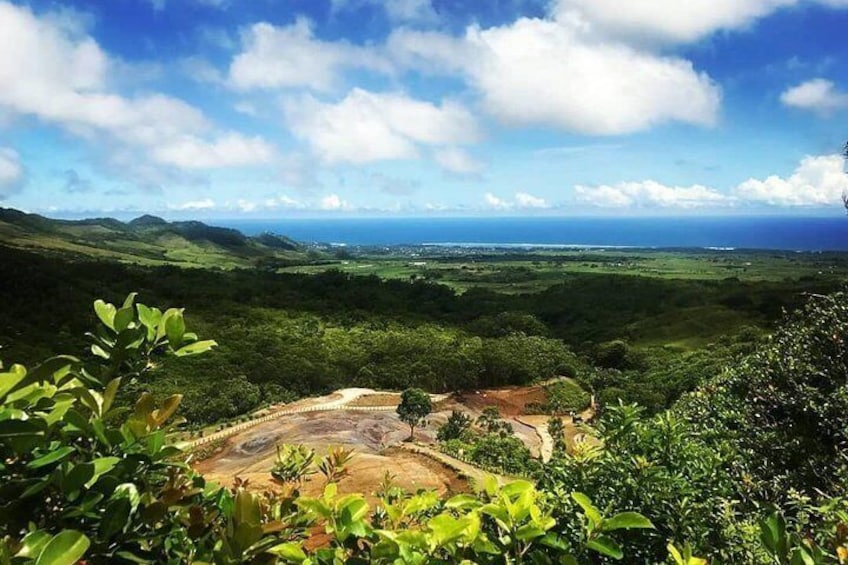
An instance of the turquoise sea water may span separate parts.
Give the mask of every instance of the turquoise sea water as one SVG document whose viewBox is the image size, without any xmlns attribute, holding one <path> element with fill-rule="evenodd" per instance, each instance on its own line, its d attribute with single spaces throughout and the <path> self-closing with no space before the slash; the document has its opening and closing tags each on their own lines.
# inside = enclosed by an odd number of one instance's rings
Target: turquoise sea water
<svg viewBox="0 0 848 565">
<path fill-rule="evenodd" d="M 848 216 L 814 218 L 792 217 L 668 218 L 564 218 L 546 217 L 524 218 L 364 218 L 324 219 L 225 220 L 210 223 L 238 229 L 249 235 L 270 232 L 287 235 L 299 241 L 362 245 L 442 244 L 519 246 L 525 245 L 572 246 L 611 246 L 678 248 L 733 248 L 811 251 L 848 250 Z"/>
</svg>

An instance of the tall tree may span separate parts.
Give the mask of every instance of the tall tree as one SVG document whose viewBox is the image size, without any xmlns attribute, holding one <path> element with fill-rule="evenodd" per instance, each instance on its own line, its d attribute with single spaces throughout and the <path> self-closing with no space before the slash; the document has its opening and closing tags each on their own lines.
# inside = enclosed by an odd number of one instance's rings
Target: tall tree
<svg viewBox="0 0 848 565">
<path fill-rule="evenodd" d="M 432 406 L 430 398 L 428 394 L 422 390 L 417 388 L 411 388 L 404 391 L 401 396 L 401 402 L 396 411 L 402 421 L 406 423 L 410 426 L 410 440 L 414 438 L 414 431 L 415 427 L 423 424 L 425 419 L 432 412 Z"/>
</svg>

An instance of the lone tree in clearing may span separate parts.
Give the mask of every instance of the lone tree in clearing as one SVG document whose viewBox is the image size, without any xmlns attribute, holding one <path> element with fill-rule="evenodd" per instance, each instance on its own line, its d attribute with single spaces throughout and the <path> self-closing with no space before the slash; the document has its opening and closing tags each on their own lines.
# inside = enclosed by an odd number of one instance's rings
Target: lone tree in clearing
<svg viewBox="0 0 848 565">
<path fill-rule="evenodd" d="M 401 401 L 396 411 L 402 421 L 410 425 L 410 440 L 414 439 L 414 430 L 416 426 L 423 425 L 426 417 L 431 413 L 432 407 L 431 401 L 429 395 L 421 389 L 415 388 L 411 388 L 404 391 L 401 396 Z"/>
</svg>

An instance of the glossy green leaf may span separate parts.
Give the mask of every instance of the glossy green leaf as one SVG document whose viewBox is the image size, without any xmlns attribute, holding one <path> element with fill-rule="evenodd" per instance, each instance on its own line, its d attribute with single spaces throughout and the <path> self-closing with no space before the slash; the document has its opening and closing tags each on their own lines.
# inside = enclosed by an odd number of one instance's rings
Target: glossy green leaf
<svg viewBox="0 0 848 565">
<path fill-rule="evenodd" d="M 601 554 L 617 560 L 622 559 L 623 555 L 623 551 L 617 542 L 610 538 L 602 535 L 586 543 L 587 548 L 591 549 Z"/>
<path fill-rule="evenodd" d="M 299 544 L 293 542 L 289 542 L 274 546 L 267 550 L 267 552 L 290 562 L 300 563 L 307 559 L 307 556 Z"/>
<path fill-rule="evenodd" d="M 26 369 L 20 365 L 13 365 L 8 372 L 0 373 L 0 399 L 1 399 L 23 381 L 27 374 Z"/>
<path fill-rule="evenodd" d="M 170 314 L 165 319 L 165 332 L 171 347 L 175 349 L 179 347 L 183 339 L 185 331 L 185 324 L 182 312 L 178 310 L 169 310 Z"/>
<path fill-rule="evenodd" d="M 94 302 L 94 309 L 97 316 L 103 324 L 111 330 L 115 329 L 114 321 L 117 310 L 114 305 L 107 303 L 99 299 Z"/>
<path fill-rule="evenodd" d="M 181 357 L 205 353 L 218 345 L 216 341 L 212 340 L 206 340 L 202 341 L 198 341 L 184 346 L 175 351 L 176 356 Z"/>
<path fill-rule="evenodd" d="M 118 377 L 109 382 L 105 388 L 103 394 L 102 412 L 104 413 L 108 412 L 112 405 L 117 394 L 122 379 Z"/>
<path fill-rule="evenodd" d="M 35 530 L 37 531 L 30 532 L 23 538 L 20 549 L 16 555 L 18 557 L 36 559 L 48 542 L 52 539 L 51 535 L 43 530 Z"/>
<path fill-rule="evenodd" d="M 114 319 L 114 328 L 118 333 L 122 332 L 128 328 L 135 318 L 135 308 L 131 306 L 120 308 L 116 313 Z"/>
<path fill-rule="evenodd" d="M 89 540 L 86 536 L 79 532 L 71 530 L 65 530 L 53 537 L 45 546 L 37 558 L 35 565 L 73 565 L 83 557 L 90 544 Z"/>
<path fill-rule="evenodd" d="M 602 522 L 603 518 L 599 510 L 594 506 L 589 497 L 582 493 L 578 492 L 572 493 L 572 497 L 581 507 L 589 520 L 596 526 Z"/>
<path fill-rule="evenodd" d="M 31 469 L 37 469 L 54 464 L 63 460 L 75 451 L 74 447 L 65 446 L 51 452 L 28 463 L 27 467 Z"/>
<path fill-rule="evenodd" d="M 86 483 L 86 487 L 91 488 L 102 475 L 110 471 L 120 460 L 118 457 L 103 457 L 101 458 L 95 459 L 91 462 L 94 466 L 92 478 Z"/>
<path fill-rule="evenodd" d="M 602 528 L 603 531 L 611 531 L 621 529 L 653 529 L 654 527 L 650 520 L 638 513 L 634 512 L 622 512 L 604 521 Z"/>
</svg>

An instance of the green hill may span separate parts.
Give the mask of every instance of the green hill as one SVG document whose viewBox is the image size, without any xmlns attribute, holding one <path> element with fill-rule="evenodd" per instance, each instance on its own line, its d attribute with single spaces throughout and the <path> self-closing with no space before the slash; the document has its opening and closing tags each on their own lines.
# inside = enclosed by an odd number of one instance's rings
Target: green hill
<svg viewBox="0 0 848 565">
<path fill-rule="evenodd" d="M 126 223 L 112 218 L 98 218 L 73 221 L 52 219 L 7 208 L 0 208 L 0 242 L 13 247 L 51 253 L 107 259 L 131 263 L 151 265 L 172 264 L 189 267 L 216 267 L 224 269 L 264 266 L 282 266 L 300 263 L 306 260 L 305 248 L 287 237 L 271 234 L 249 237 L 234 229 L 211 226 L 197 221 L 170 222 L 155 216 L 145 215 Z"/>
</svg>

